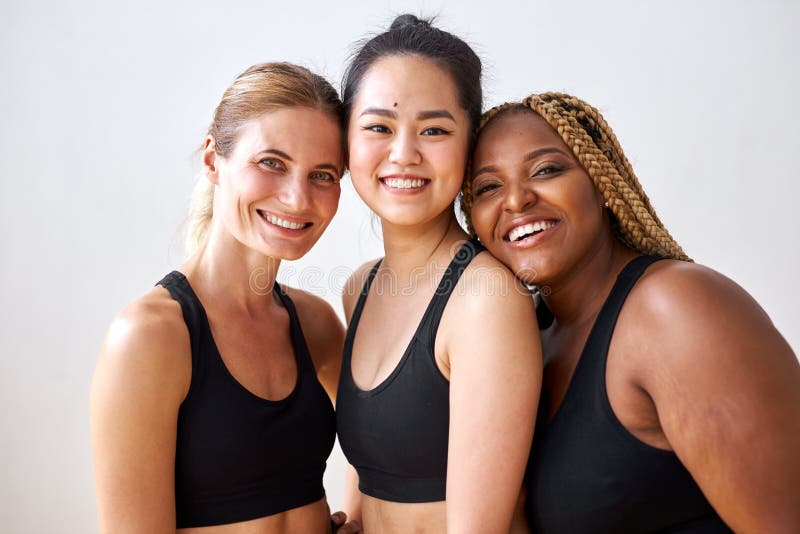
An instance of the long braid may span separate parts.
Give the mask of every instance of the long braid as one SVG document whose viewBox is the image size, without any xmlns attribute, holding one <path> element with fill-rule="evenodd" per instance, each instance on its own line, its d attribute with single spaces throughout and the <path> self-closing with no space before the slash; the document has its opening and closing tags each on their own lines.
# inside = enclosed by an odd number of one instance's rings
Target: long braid
<svg viewBox="0 0 800 534">
<path fill-rule="evenodd" d="M 660 220 L 640 184 L 615 135 L 598 110 L 578 98 L 566 94 L 552 92 L 532 95 L 526 98 L 520 103 L 506 103 L 491 109 L 482 116 L 480 129 L 503 113 L 529 109 L 539 115 L 555 130 L 571 150 L 607 203 L 613 218 L 616 235 L 622 242 L 643 253 L 663 256 L 686 261 L 692 261 L 668 232 Z M 471 221 L 472 199 L 471 181 L 469 174 L 462 188 L 461 206 L 467 221 L 469 231 L 474 234 Z"/>
</svg>

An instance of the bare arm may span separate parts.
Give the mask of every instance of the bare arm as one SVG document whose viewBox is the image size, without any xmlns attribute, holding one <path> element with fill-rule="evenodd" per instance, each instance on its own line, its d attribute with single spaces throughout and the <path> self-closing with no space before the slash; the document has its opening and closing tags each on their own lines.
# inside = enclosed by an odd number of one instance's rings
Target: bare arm
<svg viewBox="0 0 800 534">
<path fill-rule="evenodd" d="M 479 281 L 470 277 L 471 264 L 460 283 L 469 283 L 471 288 L 447 309 L 443 322 L 447 320 L 447 351 L 450 367 L 450 422 L 447 477 L 447 531 L 460 533 L 477 532 L 508 532 L 521 487 L 532 439 L 542 376 L 541 350 L 533 302 L 530 296 L 513 276 L 494 259 L 479 257 L 472 262 L 478 269 L 491 260 L 490 268 L 481 270 L 492 274 Z M 490 282 L 503 276 L 505 292 Z"/>
<path fill-rule="evenodd" d="M 642 291 L 633 310 L 639 322 L 640 345 L 648 347 L 647 372 L 642 375 L 642 386 L 653 399 L 665 437 L 723 520 L 737 532 L 800 532 L 800 368 L 796 356 L 757 303 L 735 283 L 707 268 L 686 264 L 665 265 L 642 282 Z"/>
<path fill-rule="evenodd" d="M 90 403 L 91 436 L 94 455 L 100 531 L 104 533 L 143 533 L 153 534 L 175 532 L 174 460 L 178 409 L 187 392 L 191 376 L 191 361 L 189 337 L 178 304 L 161 294 L 164 289 L 156 288 L 123 311 L 113 322 L 103 345 L 92 383 Z"/>
</svg>

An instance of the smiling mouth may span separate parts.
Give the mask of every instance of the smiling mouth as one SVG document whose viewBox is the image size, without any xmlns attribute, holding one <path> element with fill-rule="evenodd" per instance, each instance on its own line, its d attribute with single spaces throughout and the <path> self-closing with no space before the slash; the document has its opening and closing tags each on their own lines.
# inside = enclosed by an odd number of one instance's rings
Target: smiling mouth
<svg viewBox="0 0 800 534">
<path fill-rule="evenodd" d="M 517 226 L 511 229 L 511 230 L 503 239 L 508 242 L 517 242 L 532 236 L 534 236 L 557 225 L 559 221 L 553 220 L 544 220 Z"/>
<path fill-rule="evenodd" d="M 257 212 L 261 218 L 270 224 L 284 229 L 295 230 L 302 230 L 312 226 L 313 223 L 309 222 L 296 222 L 283 219 L 272 214 L 269 214 L 261 210 L 257 210 Z"/>
<path fill-rule="evenodd" d="M 407 178 L 388 177 L 380 179 L 381 183 L 392 189 L 419 189 L 430 183 L 430 179 L 420 178 Z"/>
</svg>

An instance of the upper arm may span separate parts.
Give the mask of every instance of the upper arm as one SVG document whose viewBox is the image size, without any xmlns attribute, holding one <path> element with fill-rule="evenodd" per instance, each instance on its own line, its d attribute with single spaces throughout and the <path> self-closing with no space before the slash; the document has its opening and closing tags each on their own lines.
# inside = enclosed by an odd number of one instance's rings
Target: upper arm
<svg viewBox="0 0 800 534">
<path fill-rule="evenodd" d="M 90 421 L 101 532 L 128 533 L 175 532 L 174 462 L 178 409 L 187 392 L 191 376 L 191 358 L 189 336 L 176 302 L 172 307 L 166 301 L 144 297 L 126 309 L 113 321 L 102 348 L 92 382 L 90 400 Z"/>
<path fill-rule="evenodd" d="M 287 291 L 295 303 L 299 319 L 301 323 L 311 357 L 315 367 L 318 379 L 334 403 L 338 384 L 345 333 L 344 327 L 333 309 L 325 300 L 304 291 L 286 287 Z"/>
<path fill-rule="evenodd" d="M 791 349 L 756 302 L 738 285 L 709 269 L 693 265 L 663 266 L 644 284 L 635 311 L 641 324 L 641 344 L 648 346 L 648 371 L 643 375 L 642 386 L 653 399 L 663 431 L 674 450 L 720 515 L 735 530 L 749 532 L 797 532 L 800 528 L 800 366 Z"/>
<path fill-rule="evenodd" d="M 448 530 L 466 532 L 476 528 L 485 533 L 488 525 L 507 533 L 521 487 L 532 439 L 542 375 L 541 350 L 533 303 L 529 293 L 507 270 L 487 255 L 481 255 L 473 261 L 458 284 L 468 284 L 467 290 L 451 297 L 459 300 L 448 307 L 442 320 L 448 319 L 447 350 L 450 374 L 450 426 L 447 479 L 447 514 Z"/>
</svg>

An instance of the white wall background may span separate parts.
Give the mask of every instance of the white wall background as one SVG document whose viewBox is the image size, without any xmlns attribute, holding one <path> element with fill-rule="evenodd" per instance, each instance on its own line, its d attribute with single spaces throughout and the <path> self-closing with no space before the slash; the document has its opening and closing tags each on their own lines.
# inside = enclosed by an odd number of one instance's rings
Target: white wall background
<svg viewBox="0 0 800 534">
<path fill-rule="evenodd" d="M 800 347 L 800 316 L 797 286 L 800 180 L 795 159 L 800 151 L 800 78 L 797 73 L 799 7 L 791 1 L 570 1 L 487 2 L 378 1 L 363 5 L 351 1 L 139 2 L 29 2 L 4 0 L 0 6 L 0 166 L 3 186 L 0 198 L 0 337 L 3 346 L 0 361 L 0 531 L 14 533 L 97 532 L 87 407 L 90 378 L 105 328 L 115 313 L 183 260 L 180 230 L 197 167 L 193 157 L 220 95 L 236 74 L 253 63 L 272 59 L 299 62 L 338 81 L 352 41 L 386 27 L 395 13 L 440 13 L 439 25 L 469 40 L 485 61 L 487 106 L 542 90 L 564 90 L 582 97 L 601 109 L 616 132 L 663 221 L 691 256 L 739 281 L 761 303 L 797 352 Z M 381 252 L 368 214 L 346 181 L 338 215 L 322 240 L 306 258 L 286 267 L 283 279 L 319 293 L 341 310 L 333 268 L 350 269 Z M 326 481 L 332 506 L 340 504 L 342 460 L 338 447 L 330 462 Z M 314 266 L 323 278 L 299 276 Z"/>
</svg>

